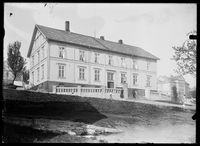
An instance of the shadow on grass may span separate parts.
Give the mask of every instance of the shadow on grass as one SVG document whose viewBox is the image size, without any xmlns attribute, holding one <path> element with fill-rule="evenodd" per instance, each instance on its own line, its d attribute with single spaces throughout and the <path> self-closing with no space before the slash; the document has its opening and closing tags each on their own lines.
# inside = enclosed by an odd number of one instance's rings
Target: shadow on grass
<svg viewBox="0 0 200 146">
<path fill-rule="evenodd" d="M 7 100 L 5 104 L 4 103 L 6 110 L 5 114 L 10 114 L 16 116 L 20 116 L 31 117 L 35 116 L 36 117 L 43 117 L 47 119 L 62 120 L 68 120 L 76 122 L 82 122 L 87 124 L 91 124 L 97 121 L 107 117 L 101 113 L 89 103 L 85 102 L 50 102 L 40 103 L 21 101 L 11 101 Z"/>
<path fill-rule="evenodd" d="M 7 143 L 31 143 L 36 142 L 42 140 L 47 140 L 59 135 L 61 134 L 59 134 L 48 132 L 37 130 L 35 130 L 29 127 L 13 125 L 11 124 L 3 123 L 3 125 L 2 142 Z"/>
</svg>

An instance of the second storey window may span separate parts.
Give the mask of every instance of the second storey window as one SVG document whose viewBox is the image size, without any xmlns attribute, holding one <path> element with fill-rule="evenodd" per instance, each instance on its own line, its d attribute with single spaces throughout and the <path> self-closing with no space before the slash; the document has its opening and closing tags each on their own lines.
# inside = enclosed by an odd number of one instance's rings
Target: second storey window
<svg viewBox="0 0 200 146">
<path fill-rule="evenodd" d="M 151 86 L 151 76 L 147 75 L 146 86 L 149 87 Z"/>
<path fill-rule="evenodd" d="M 37 53 L 38 59 L 38 64 L 40 61 L 40 51 L 38 49 Z"/>
<path fill-rule="evenodd" d="M 59 47 L 59 58 L 64 58 L 64 54 L 65 48 L 63 47 Z"/>
<path fill-rule="evenodd" d="M 123 56 L 121 59 L 121 67 L 125 67 L 125 58 Z"/>
<path fill-rule="evenodd" d="M 110 81 L 115 81 L 113 79 L 114 73 L 112 72 L 108 72 L 107 75 L 107 80 Z"/>
<path fill-rule="evenodd" d="M 121 73 L 121 83 L 125 83 L 126 81 L 126 74 L 125 73 Z"/>
<path fill-rule="evenodd" d="M 64 66 L 65 67 L 63 64 L 59 64 L 59 73 L 58 77 L 60 78 L 64 78 L 64 68 L 65 70 Z"/>
<path fill-rule="evenodd" d="M 150 70 L 150 62 L 147 61 L 147 70 Z"/>
<path fill-rule="evenodd" d="M 81 61 L 85 61 L 85 52 L 81 50 L 79 52 L 79 60 Z"/>
<path fill-rule="evenodd" d="M 100 70 L 99 69 L 95 69 L 95 81 L 99 81 L 100 79 Z"/>
<path fill-rule="evenodd" d="M 133 69 L 137 69 L 137 64 L 136 60 L 133 60 Z"/>
<path fill-rule="evenodd" d="M 85 80 L 85 68 L 83 67 L 79 67 L 79 79 L 81 80 Z"/>
<path fill-rule="evenodd" d="M 99 63 L 99 54 L 97 53 L 95 53 L 95 63 Z"/>
<path fill-rule="evenodd" d="M 133 74 L 133 85 L 136 85 L 137 84 L 137 80 L 138 74 Z"/>
<path fill-rule="evenodd" d="M 111 56 L 109 56 L 108 64 L 111 65 L 113 64 L 113 57 Z"/>
<path fill-rule="evenodd" d="M 44 44 L 41 49 L 42 53 L 42 58 L 40 59 L 44 59 Z"/>
</svg>

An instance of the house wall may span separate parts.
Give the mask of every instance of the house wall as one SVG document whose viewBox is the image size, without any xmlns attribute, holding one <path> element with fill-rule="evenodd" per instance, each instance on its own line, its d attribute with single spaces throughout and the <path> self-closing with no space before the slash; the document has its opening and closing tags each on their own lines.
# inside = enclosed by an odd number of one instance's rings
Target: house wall
<svg viewBox="0 0 200 146">
<path fill-rule="evenodd" d="M 125 72 L 127 78 L 128 88 L 145 89 L 146 87 L 146 76 L 149 75 L 151 76 L 151 85 L 150 90 L 157 90 L 156 81 L 156 61 L 152 61 L 152 60 L 135 57 L 134 58 L 137 62 L 138 69 L 133 69 L 133 61 L 132 63 L 133 58 L 124 55 L 108 52 L 97 50 L 92 50 L 85 47 L 81 47 L 74 45 L 64 44 L 56 42 L 49 42 L 49 77 L 49 81 L 72 83 L 84 85 L 107 86 L 107 71 L 114 71 L 114 87 L 122 87 L 121 80 L 121 72 Z M 58 76 L 58 64 L 65 64 L 65 77 L 61 79 Z M 79 67 L 85 67 L 85 80 L 79 80 Z M 100 69 L 100 82 L 94 81 L 94 69 L 96 68 Z M 79 61 L 79 50 L 85 50 L 85 61 L 83 62 Z M 65 53 L 64 58 L 59 58 L 59 46 L 65 47 Z M 133 73 L 138 73 L 138 80 L 137 85 L 133 85 Z M 113 66 L 108 65 L 109 55 L 113 55 Z M 99 53 L 99 63 L 94 63 L 95 53 Z M 121 65 L 121 57 L 125 57 L 125 65 L 123 68 Z M 146 69 L 146 61 L 152 62 L 150 64 L 149 70 Z"/>
<path fill-rule="evenodd" d="M 29 62 L 30 60 L 30 69 L 29 73 L 30 79 L 30 85 L 35 86 L 41 84 L 43 82 L 47 81 L 48 69 L 48 46 L 49 48 L 48 43 L 43 34 L 38 31 L 36 32 L 36 36 L 34 40 L 32 52 L 31 51 Z M 42 65 L 44 65 L 44 77 L 42 80 Z M 38 77 L 37 68 L 39 68 L 39 80 L 37 79 Z M 43 55 L 42 48 L 44 48 L 44 57 Z M 39 51 L 39 61 L 38 58 L 38 49 Z M 34 57 L 34 62 L 33 59 L 33 55 Z M 34 75 L 32 74 L 33 72 L 34 74 Z"/>
</svg>

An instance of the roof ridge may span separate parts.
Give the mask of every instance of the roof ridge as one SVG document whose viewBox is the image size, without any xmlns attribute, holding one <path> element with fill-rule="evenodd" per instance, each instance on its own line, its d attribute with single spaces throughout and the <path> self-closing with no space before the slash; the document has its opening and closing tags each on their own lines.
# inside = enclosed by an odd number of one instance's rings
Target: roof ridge
<svg viewBox="0 0 200 146">
<path fill-rule="evenodd" d="M 91 36 L 82 34 L 69 31 L 68 33 L 72 33 L 76 35 L 79 35 L 87 37 L 92 37 L 90 38 L 97 40 L 95 39 L 105 41 L 113 43 L 118 44 L 118 42 L 116 42 L 109 40 L 102 40 L 102 39 Z M 36 25 L 49 28 L 60 31 L 65 32 L 67 31 L 59 29 L 46 26 L 36 24 Z M 143 48 L 131 45 L 125 44 L 124 43 L 119 45 L 125 45 L 138 48 L 142 49 Z M 99 42 L 99 41 L 98 40 L 98 42 Z"/>
</svg>

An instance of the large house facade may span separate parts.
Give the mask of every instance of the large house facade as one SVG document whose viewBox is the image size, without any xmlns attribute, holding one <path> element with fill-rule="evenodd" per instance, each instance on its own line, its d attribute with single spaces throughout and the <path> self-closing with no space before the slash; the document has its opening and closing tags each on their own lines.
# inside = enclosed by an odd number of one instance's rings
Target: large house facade
<svg viewBox="0 0 200 146">
<path fill-rule="evenodd" d="M 27 56 L 30 58 L 30 83 L 33 89 L 39 86 L 39 87 L 51 92 L 54 85 L 59 85 L 71 87 L 77 86 L 92 87 L 121 88 L 126 81 L 129 90 L 138 90 L 138 93 L 143 94 L 145 93 L 145 89 L 153 90 L 157 90 L 157 69 L 156 65 L 159 58 L 142 49 L 141 48 L 124 44 L 122 40 L 115 42 L 105 40 L 103 36 L 96 38 L 75 33 L 69 31 L 69 22 L 65 21 L 65 30 L 61 30 L 39 25 L 35 25 L 34 31 Z"/>
</svg>

